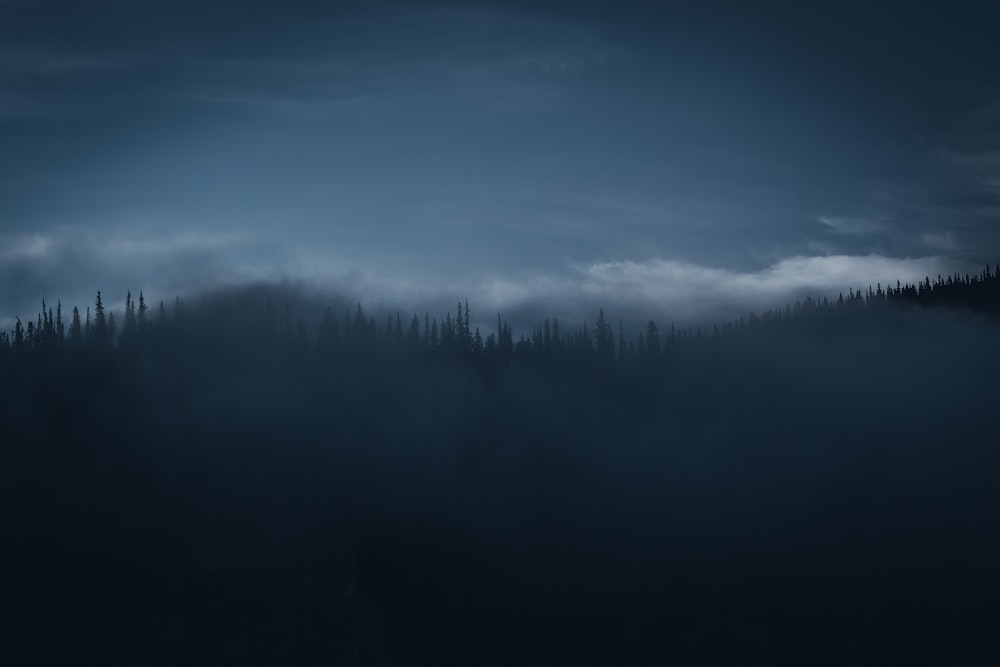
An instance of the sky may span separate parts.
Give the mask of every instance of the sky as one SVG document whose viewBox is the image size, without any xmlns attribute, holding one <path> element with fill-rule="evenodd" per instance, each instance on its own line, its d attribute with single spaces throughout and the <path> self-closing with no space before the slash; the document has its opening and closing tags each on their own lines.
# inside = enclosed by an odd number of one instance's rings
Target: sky
<svg viewBox="0 0 1000 667">
<path fill-rule="evenodd" d="M 957 271 L 977 271 L 1000 260 L 1000 41 L 994 36 L 998 15 L 988 4 L 932 3 L 902 10 L 887 3 L 706 3 L 554 2 L 364 3 L 0 0 L 0 326 L 12 326 L 13 315 L 33 317 L 43 299 L 84 307 L 100 288 L 114 305 L 142 289 L 152 301 L 248 281 L 287 281 L 338 291 L 369 304 L 442 310 L 466 296 L 479 313 L 504 310 L 591 317 L 597 307 L 672 320 L 729 316 L 796 298 Z"/>
</svg>

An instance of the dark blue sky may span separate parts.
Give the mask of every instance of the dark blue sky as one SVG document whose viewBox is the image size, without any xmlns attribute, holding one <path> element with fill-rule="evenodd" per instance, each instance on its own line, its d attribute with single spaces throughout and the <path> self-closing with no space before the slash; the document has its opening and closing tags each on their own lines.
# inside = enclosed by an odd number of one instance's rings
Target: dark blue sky
<svg viewBox="0 0 1000 667">
<path fill-rule="evenodd" d="M 412 302 L 444 308 L 463 295 L 486 309 L 543 306 L 570 316 L 610 303 L 680 318 L 771 304 L 803 291 L 819 293 L 973 267 L 1000 260 L 1000 49 L 988 5 L 891 8 L 839 3 L 815 7 L 734 2 L 653 8 L 627 3 L 417 3 L 52 2 L 0 0 L 0 324 L 34 312 L 41 297 L 84 306 L 98 287 L 112 293 L 144 289 L 156 300 L 221 282 L 285 278 L 346 289 L 371 302 Z"/>
</svg>

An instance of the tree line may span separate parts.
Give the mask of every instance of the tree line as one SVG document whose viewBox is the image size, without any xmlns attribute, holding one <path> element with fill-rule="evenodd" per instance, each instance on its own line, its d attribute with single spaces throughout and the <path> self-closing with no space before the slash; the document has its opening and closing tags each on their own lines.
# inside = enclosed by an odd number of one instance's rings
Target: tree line
<svg viewBox="0 0 1000 667">
<path fill-rule="evenodd" d="M 381 319 L 367 313 L 361 303 L 340 313 L 328 306 L 314 326 L 293 312 L 287 301 L 281 314 L 270 293 L 253 306 L 203 302 L 189 318 L 180 296 L 169 308 L 161 301 L 153 313 L 142 291 L 136 300 L 128 291 L 120 320 L 105 305 L 101 291 L 97 292 L 93 307 L 74 307 L 67 318 L 59 301 L 54 308 L 43 300 L 36 318 L 25 323 L 18 317 L 12 332 L 0 332 L 0 356 L 11 356 L 55 350 L 161 351 L 203 341 L 230 344 L 235 347 L 255 346 L 261 352 L 274 349 L 331 356 L 346 354 L 353 357 L 382 354 L 423 359 L 444 359 L 486 364 L 501 364 L 557 361 L 608 366 L 660 362 L 697 345 L 740 338 L 751 332 L 786 332 L 839 323 L 846 326 L 914 308 L 941 307 L 1000 315 L 1000 263 L 993 271 L 987 265 L 979 275 L 957 274 L 924 279 L 916 284 L 877 285 L 841 293 L 836 299 L 807 297 L 784 306 L 746 315 L 711 327 L 661 329 L 651 318 L 634 336 L 628 337 L 621 319 L 614 321 L 600 309 L 593 323 L 585 322 L 575 327 L 565 327 L 557 317 L 549 317 L 516 336 L 511 324 L 498 313 L 494 330 L 484 332 L 472 323 L 469 301 L 458 303 L 454 314 L 446 313 L 443 318 L 414 314 L 405 320 L 399 312 Z"/>
</svg>

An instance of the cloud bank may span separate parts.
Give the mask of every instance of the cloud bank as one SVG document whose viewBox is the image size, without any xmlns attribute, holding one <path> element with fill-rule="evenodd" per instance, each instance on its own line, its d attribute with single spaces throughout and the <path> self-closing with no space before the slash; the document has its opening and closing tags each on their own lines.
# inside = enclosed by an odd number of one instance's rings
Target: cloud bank
<svg viewBox="0 0 1000 667">
<path fill-rule="evenodd" d="M 974 270 L 963 262 L 943 256 L 895 258 L 871 254 L 788 257 L 758 270 L 742 271 L 666 259 L 607 262 L 577 265 L 566 275 L 492 280 L 481 283 L 482 302 L 526 314 L 551 312 L 592 320 L 599 307 L 634 322 L 647 318 L 684 324 L 698 324 L 736 317 L 749 311 L 780 306 L 805 296 L 834 297 L 839 293 L 897 281 L 915 283 L 927 277 Z"/>
<path fill-rule="evenodd" d="M 650 317 L 662 323 L 703 324 L 739 316 L 749 311 L 780 306 L 807 295 L 822 298 L 895 281 L 914 282 L 956 272 L 973 272 L 981 269 L 944 255 L 901 258 L 876 254 L 792 256 L 749 271 L 662 258 L 597 262 L 578 261 L 553 268 L 494 270 L 467 273 L 459 279 L 415 272 L 372 270 L 366 262 L 325 255 L 321 250 L 275 244 L 249 234 L 225 234 L 209 230 L 183 229 L 167 233 L 121 228 L 107 235 L 66 229 L 0 238 L 0 327 L 10 328 L 14 316 L 33 317 L 43 297 L 51 304 L 61 299 L 66 309 L 90 305 L 97 289 L 102 289 L 110 306 L 119 308 L 127 290 L 144 292 L 152 304 L 225 286 L 260 283 L 296 284 L 316 295 L 326 294 L 340 302 L 359 301 L 372 310 L 439 315 L 467 298 L 482 327 L 491 327 L 499 311 L 518 327 L 527 328 L 549 315 L 574 323 L 593 320 L 599 308 L 636 326 Z"/>
</svg>

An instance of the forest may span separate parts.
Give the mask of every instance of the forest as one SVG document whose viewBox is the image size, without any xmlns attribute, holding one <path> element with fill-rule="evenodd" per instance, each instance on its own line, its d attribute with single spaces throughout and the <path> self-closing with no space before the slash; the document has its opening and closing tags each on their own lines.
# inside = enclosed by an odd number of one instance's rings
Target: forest
<svg viewBox="0 0 1000 667">
<path fill-rule="evenodd" d="M 100 293 L 84 309 L 43 302 L 36 317 L 0 334 L 0 503 L 5 651 L 16 665 L 68 660 L 114 664 L 550 665 L 555 664 L 973 664 L 988 647 L 1000 615 L 998 400 L 1000 396 L 1000 270 L 849 290 L 835 298 L 810 298 L 699 329 L 653 322 L 634 328 L 600 310 L 588 324 L 546 318 L 522 332 L 498 314 L 479 326 L 468 301 L 441 315 L 334 307 L 308 313 L 291 289 L 259 285 L 152 303 L 127 291 L 124 310 L 113 313 Z"/>
</svg>

